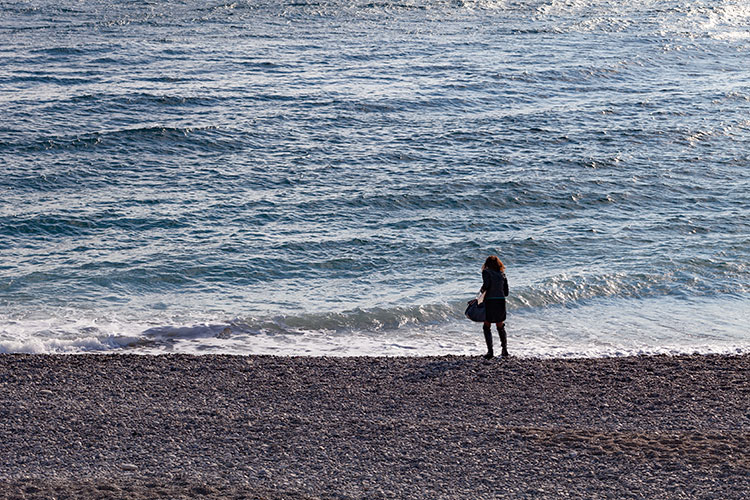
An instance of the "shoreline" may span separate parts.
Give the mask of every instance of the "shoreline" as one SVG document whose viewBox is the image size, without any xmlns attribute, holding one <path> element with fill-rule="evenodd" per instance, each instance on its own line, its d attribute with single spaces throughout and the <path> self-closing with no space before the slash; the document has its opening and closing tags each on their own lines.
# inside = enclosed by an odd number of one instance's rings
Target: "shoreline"
<svg viewBox="0 0 750 500">
<path fill-rule="evenodd" d="M 561 498 L 574 497 L 651 498 L 742 498 L 750 487 L 750 354 L 667 355 L 601 358 L 513 358 L 485 363 L 477 357 L 308 357 L 169 354 L 147 355 L 113 354 L 0 354 L 0 438 L 5 452 L 0 469 L 1 498 L 47 498 L 67 495 L 79 498 L 292 498 L 307 499 L 402 498 Z"/>
</svg>

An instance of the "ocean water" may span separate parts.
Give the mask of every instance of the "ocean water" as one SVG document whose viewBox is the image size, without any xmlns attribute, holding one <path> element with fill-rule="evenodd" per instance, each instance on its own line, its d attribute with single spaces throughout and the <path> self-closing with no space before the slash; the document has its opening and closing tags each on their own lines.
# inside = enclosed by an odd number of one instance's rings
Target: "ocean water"
<svg viewBox="0 0 750 500">
<path fill-rule="evenodd" d="M 483 354 L 482 328 L 463 317 L 463 309 L 481 285 L 480 266 L 490 253 L 505 261 L 510 287 L 508 328 L 511 353 L 521 356 L 607 356 L 645 353 L 750 352 L 750 3 L 738 0 L 517 0 L 295 0 L 219 1 L 7 0 L 0 7 L 0 352 L 257 353 L 291 355 Z"/>
</svg>

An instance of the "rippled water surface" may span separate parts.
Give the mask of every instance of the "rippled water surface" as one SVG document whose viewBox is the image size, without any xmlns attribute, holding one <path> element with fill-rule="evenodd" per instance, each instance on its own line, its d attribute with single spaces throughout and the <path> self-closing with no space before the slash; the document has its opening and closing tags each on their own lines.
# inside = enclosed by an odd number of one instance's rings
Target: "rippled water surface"
<svg viewBox="0 0 750 500">
<path fill-rule="evenodd" d="M 463 307 L 481 285 L 479 269 L 486 255 L 496 252 L 506 264 L 511 288 L 508 327 L 512 352 L 526 356 L 591 356 L 661 352 L 750 352 L 750 72 L 750 5 L 743 1 L 383 1 L 85 1 L 0 1 L 0 352 L 162 351 L 349 355 L 482 353 L 481 328 L 463 318 Z"/>
</svg>

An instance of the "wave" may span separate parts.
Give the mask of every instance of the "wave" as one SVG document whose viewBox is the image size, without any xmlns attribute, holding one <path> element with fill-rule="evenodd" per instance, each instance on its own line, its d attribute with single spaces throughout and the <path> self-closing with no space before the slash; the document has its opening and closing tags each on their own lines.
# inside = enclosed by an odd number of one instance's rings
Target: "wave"
<svg viewBox="0 0 750 500">
<path fill-rule="evenodd" d="M 363 331 L 370 332 L 386 332 L 409 328 L 443 324 L 463 319 L 467 301 L 474 297 L 468 292 L 464 298 L 438 303 L 369 308 L 358 308 L 342 311 L 241 318 L 235 319 L 228 325 L 216 325 L 194 329 L 173 329 L 169 327 L 155 329 L 145 333 L 157 336 L 180 334 L 197 335 L 218 335 L 229 325 L 234 331 L 249 334 L 296 334 L 314 331 L 323 331 L 343 333 Z M 517 287 L 507 299 L 509 311 L 534 310 L 560 306 L 568 308 L 581 307 L 597 301 L 616 299 L 635 300 L 667 296 L 681 298 L 690 298 L 702 295 L 715 296 L 713 292 L 697 290 L 669 277 L 642 274 L 630 275 L 620 273 L 600 276 L 556 276 L 533 286 Z M 736 296 L 742 292 L 732 288 L 733 293 L 723 295 Z"/>
<path fill-rule="evenodd" d="M 157 109 L 161 107 L 208 107 L 220 103 L 227 105 L 232 105 L 220 96 L 198 95 L 160 94 L 145 92 L 139 92 L 126 95 L 115 95 L 104 94 L 86 95 L 86 100 L 100 101 L 107 106 L 118 107 L 125 109 L 132 110 L 134 106 L 145 106 L 149 108 L 154 107 Z M 162 80 L 171 82 L 178 81 L 191 81 L 188 79 L 180 79 L 161 77 Z M 203 127 L 206 129 L 212 129 L 209 127 Z"/>
<path fill-rule="evenodd" d="M 430 306 L 417 306 L 258 318 L 238 318 L 226 321 L 166 323 L 154 327 L 154 320 L 127 322 L 104 318 L 75 319 L 81 311 L 46 320 L 0 319 L 0 353 L 42 353 L 129 352 L 152 354 L 170 352 L 247 354 L 378 355 L 476 354 L 482 351 L 483 341 L 477 324 L 457 315 L 463 304 L 437 304 Z M 536 357 L 609 356 L 662 353 L 701 352 L 750 352 L 744 323 L 746 299 L 734 300 L 725 298 L 700 300 L 613 300 L 585 305 L 575 309 L 551 308 L 512 311 L 509 319 L 515 355 Z M 699 308 L 701 315 L 693 314 Z"/>
<path fill-rule="evenodd" d="M 0 354 L 17 353 L 37 354 L 99 352 L 110 352 L 130 346 L 138 345 L 139 337 L 90 336 L 78 338 L 66 339 L 35 337 L 18 340 L 0 340 Z"/>
<path fill-rule="evenodd" d="M 168 154 L 178 154 L 187 151 L 213 152 L 236 151 L 246 145 L 240 134 L 211 125 L 201 126 L 180 126 L 154 125 L 71 135 L 38 137 L 20 142 L 0 142 L 0 151 L 27 153 L 51 152 L 64 150 L 79 151 L 109 150 L 115 147 L 120 154 L 123 148 L 141 153 Z"/>
<path fill-rule="evenodd" d="M 70 77 L 52 76 L 45 74 L 28 74 L 26 75 L 13 75 L 0 77 L 0 83 L 9 85 L 13 84 L 34 83 L 38 83 L 51 84 L 63 86 L 72 86 L 89 84 L 94 83 L 93 79 L 82 78 L 78 77 Z"/>
<path fill-rule="evenodd" d="M 189 225 L 181 220 L 171 217 L 134 217 L 112 210 L 108 210 L 95 214 L 81 215 L 59 214 L 42 214 L 26 217 L 0 217 L 0 224 L 2 224 L 2 234 L 7 237 L 28 236 L 80 236 L 86 234 L 100 234 L 102 230 L 113 229 L 119 229 L 127 231 L 147 231 L 155 229 L 174 229 L 185 228 Z"/>
<path fill-rule="evenodd" d="M 70 47 L 60 46 L 55 47 L 33 49 L 29 53 L 36 54 L 59 55 L 77 55 L 89 53 L 91 50 L 90 48 L 78 47 L 68 46 Z"/>
</svg>

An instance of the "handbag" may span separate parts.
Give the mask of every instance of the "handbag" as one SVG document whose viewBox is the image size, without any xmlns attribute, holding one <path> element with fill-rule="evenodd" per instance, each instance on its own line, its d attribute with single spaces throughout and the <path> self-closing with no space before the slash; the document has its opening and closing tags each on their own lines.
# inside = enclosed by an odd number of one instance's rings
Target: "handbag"
<svg viewBox="0 0 750 500">
<path fill-rule="evenodd" d="M 465 316 L 469 319 L 475 322 L 484 322 L 486 318 L 486 314 L 484 300 L 484 293 L 480 293 L 477 297 L 468 302 L 468 305 L 465 311 Z"/>
</svg>

